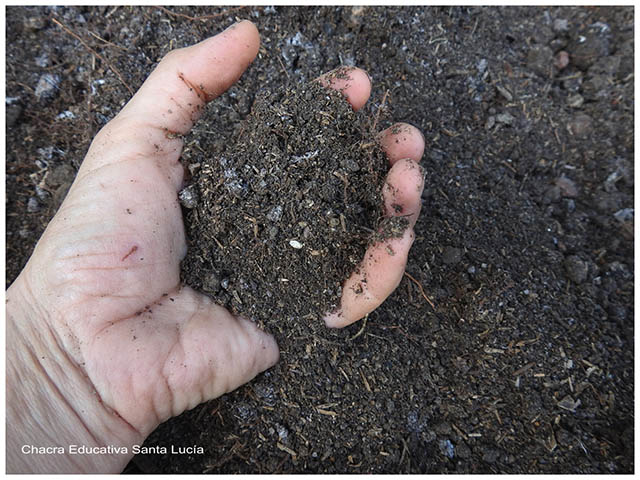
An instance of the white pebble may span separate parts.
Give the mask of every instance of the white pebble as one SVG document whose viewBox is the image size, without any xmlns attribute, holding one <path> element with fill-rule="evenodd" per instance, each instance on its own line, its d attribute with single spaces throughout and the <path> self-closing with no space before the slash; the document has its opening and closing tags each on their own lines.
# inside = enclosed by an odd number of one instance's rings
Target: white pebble
<svg viewBox="0 0 640 480">
<path fill-rule="evenodd" d="M 300 249 L 304 246 L 301 243 L 296 240 L 290 240 L 289 243 L 290 246 L 296 249 Z"/>
</svg>

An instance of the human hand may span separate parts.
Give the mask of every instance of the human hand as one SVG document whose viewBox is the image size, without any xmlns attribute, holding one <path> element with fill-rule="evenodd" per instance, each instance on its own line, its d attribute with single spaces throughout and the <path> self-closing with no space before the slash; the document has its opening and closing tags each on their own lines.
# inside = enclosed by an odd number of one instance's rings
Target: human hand
<svg viewBox="0 0 640 480">
<path fill-rule="evenodd" d="M 39 464 L 19 454 L 20 444 L 75 444 L 129 446 L 140 443 L 160 422 L 241 385 L 278 361 L 278 349 L 272 337 L 257 329 L 250 321 L 234 317 L 205 297 L 179 284 L 179 266 L 186 250 L 181 212 L 176 193 L 182 186 L 183 172 L 179 159 L 183 144 L 178 134 L 186 134 L 198 118 L 203 106 L 231 86 L 256 56 L 259 45 L 258 32 L 250 22 L 241 22 L 219 35 L 194 46 L 169 53 L 119 115 L 98 133 L 62 206 L 42 236 L 28 264 L 7 292 L 8 466 L 14 471 L 120 471 L 131 456 L 58 458 Z M 376 307 L 399 283 L 413 235 L 411 227 L 402 238 L 390 240 L 369 249 L 363 271 L 367 273 L 366 294 L 354 299 L 349 295 L 349 282 L 358 282 L 357 274 L 346 282 L 340 315 L 326 322 L 331 326 L 344 326 Z M 404 126 L 383 132 L 381 142 L 393 164 L 384 197 L 388 214 L 408 214 L 412 227 L 419 211 L 422 177 L 412 162 L 420 159 L 425 142 L 413 127 Z M 367 75 L 355 69 L 346 85 L 334 84 L 333 88 L 341 88 L 354 108 L 361 108 L 371 91 Z M 31 406 L 24 411 L 17 404 Z M 389 256 L 387 246 L 396 253 Z"/>
<path fill-rule="evenodd" d="M 121 471 L 131 455 L 66 458 L 50 456 L 43 458 L 44 465 L 20 453 L 21 445 L 55 445 L 76 444 L 129 446 L 140 443 L 160 422 L 238 387 L 278 361 L 279 353 L 275 340 L 246 319 L 236 318 L 204 296 L 180 284 L 180 262 L 186 251 L 183 221 L 177 195 L 183 181 L 183 168 L 179 161 L 184 141 L 178 136 L 188 133 L 206 103 L 230 88 L 256 56 L 260 39 L 254 24 L 244 21 L 197 45 L 168 53 L 124 109 L 97 134 L 66 198 L 37 245 L 25 269 L 7 292 L 8 334 L 8 466 L 12 471 Z"/>
</svg>

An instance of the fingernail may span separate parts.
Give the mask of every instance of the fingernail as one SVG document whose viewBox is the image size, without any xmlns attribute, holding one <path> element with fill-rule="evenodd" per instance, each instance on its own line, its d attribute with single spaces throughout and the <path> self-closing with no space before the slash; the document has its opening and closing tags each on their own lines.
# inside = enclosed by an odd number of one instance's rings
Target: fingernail
<svg viewBox="0 0 640 480">
<path fill-rule="evenodd" d="M 235 22 L 224 30 L 223 33 L 231 30 L 235 28 L 240 22 Z"/>
</svg>

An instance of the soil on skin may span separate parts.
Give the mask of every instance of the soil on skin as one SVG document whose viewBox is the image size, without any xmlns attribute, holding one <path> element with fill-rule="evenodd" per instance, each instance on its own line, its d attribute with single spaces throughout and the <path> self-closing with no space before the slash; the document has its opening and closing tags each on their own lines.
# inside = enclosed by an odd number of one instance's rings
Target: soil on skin
<svg viewBox="0 0 640 480">
<path fill-rule="evenodd" d="M 242 17 L 254 20 L 262 36 L 261 52 L 239 82 L 213 103 L 185 141 L 184 165 L 205 164 L 221 157 L 231 139 L 245 140 L 247 119 L 261 92 L 295 87 L 341 65 L 358 65 L 372 76 L 372 97 L 363 113 L 367 133 L 401 121 L 414 124 L 424 132 L 427 146 L 422 163 L 426 173 L 422 210 L 404 278 L 395 293 L 365 321 L 341 330 L 328 330 L 319 322 L 292 322 L 272 330 L 281 349 L 280 363 L 241 388 L 162 424 L 146 441 L 147 446 L 167 446 L 168 454 L 136 455 L 126 472 L 529 473 L 632 473 L 634 469 L 634 141 L 634 12 L 632 7 L 537 8 L 215 7 L 8 7 L 7 14 L 6 118 L 7 122 L 7 285 L 15 279 L 63 198 L 95 132 L 118 112 L 165 53 L 215 34 Z M 171 455 L 171 447 L 203 446 L 204 454 Z M 51 21 L 54 17 L 82 39 L 86 46 Z"/>
<path fill-rule="evenodd" d="M 218 303 L 265 326 L 276 325 L 283 334 L 291 322 L 320 320 L 323 315 L 338 308 L 343 283 L 362 261 L 367 244 L 376 232 L 376 241 L 384 240 L 384 233 L 400 237 L 405 229 L 378 228 L 383 212 L 381 190 L 387 168 L 387 163 L 373 136 L 367 131 L 361 116 L 354 113 L 342 94 L 315 81 L 293 89 L 282 88 L 273 93 L 261 94 L 257 99 L 237 141 L 215 157 L 206 156 L 188 168 L 194 173 L 191 184 L 180 193 L 185 212 L 185 222 L 188 239 L 188 253 L 182 264 L 182 276 L 185 283 L 212 296 Z M 347 68 L 335 72 L 332 78 L 348 78 Z M 405 217 L 392 217 L 396 224 L 409 225 Z"/>
</svg>

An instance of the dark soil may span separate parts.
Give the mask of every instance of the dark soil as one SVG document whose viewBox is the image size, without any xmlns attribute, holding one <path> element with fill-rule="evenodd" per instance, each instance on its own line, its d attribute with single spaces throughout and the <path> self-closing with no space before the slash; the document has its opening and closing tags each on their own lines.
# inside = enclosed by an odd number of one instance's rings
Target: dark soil
<svg viewBox="0 0 640 480">
<path fill-rule="evenodd" d="M 146 445 L 203 446 L 205 455 L 138 455 L 127 472 L 249 472 L 632 473 L 634 469 L 634 139 L 633 7 L 488 8 L 262 7 L 257 8 L 11 7 L 7 9 L 7 285 L 16 277 L 62 198 L 96 131 L 117 113 L 161 57 L 172 48 L 192 44 L 230 25 L 237 18 L 252 18 L 263 36 L 259 56 L 239 82 L 211 105 L 186 141 L 185 166 L 221 157 L 230 138 L 244 139 L 246 120 L 260 92 L 298 85 L 341 65 L 356 65 L 368 71 L 373 81 L 372 98 L 362 115 L 374 118 L 387 92 L 378 129 L 402 120 L 423 130 L 428 144 L 422 164 L 427 173 L 422 209 L 405 277 L 396 292 L 364 322 L 334 332 L 316 322 L 288 324 L 286 329 L 272 328 L 282 352 L 279 364 L 229 395 L 199 406 L 158 427 Z M 79 36 L 86 46 L 52 22 L 54 17 Z"/>
<path fill-rule="evenodd" d="M 367 244 L 377 230 L 383 213 L 381 190 L 387 168 L 387 161 L 361 116 L 355 114 L 341 93 L 313 81 L 295 89 L 282 88 L 259 96 L 236 142 L 215 158 L 205 154 L 188 168 L 195 173 L 191 184 L 180 193 L 185 211 L 185 221 L 189 242 L 188 253 L 182 265 L 184 283 L 207 293 L 235 313 L 249 317 L 265 326 L 277 325 L 282 334 L 289 328 L 288 322 L 321 320 L 322 315 L 338 308 L 343 283 L 363 259 Z M 348 69 L 339 69 L 333 76 L 347 78 Z M 394 232 L 380 229 L 396 236 L 402 235 L 404 228 Z M 408 225 L 405 217 L 391 217 L 401 221 Z M 207 153 L 207 145 L 200 147 Z"/>
</svg>

